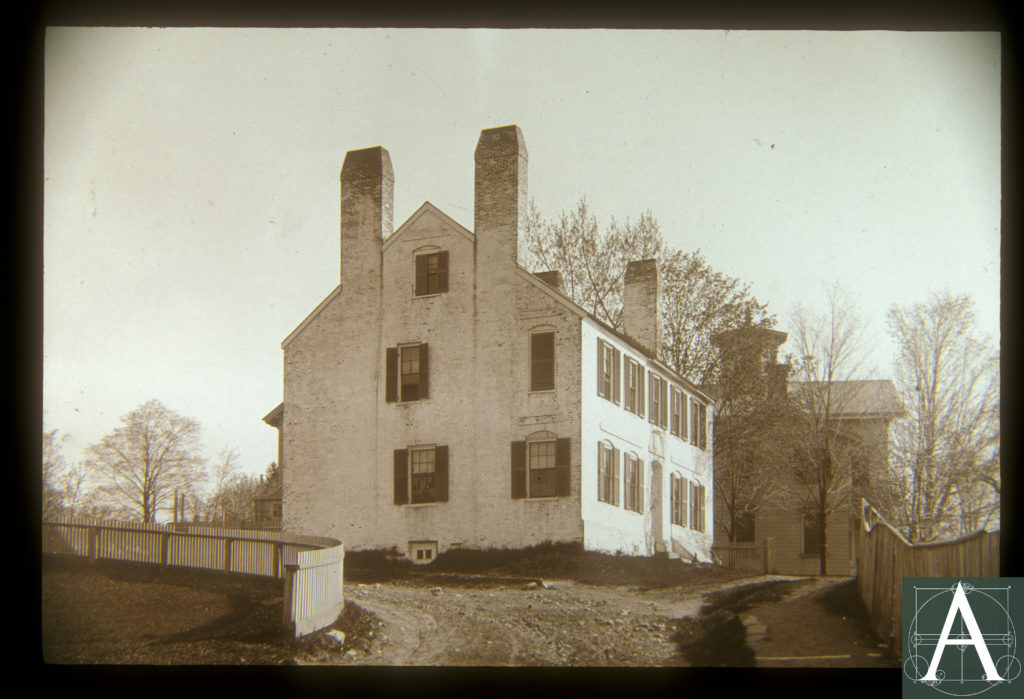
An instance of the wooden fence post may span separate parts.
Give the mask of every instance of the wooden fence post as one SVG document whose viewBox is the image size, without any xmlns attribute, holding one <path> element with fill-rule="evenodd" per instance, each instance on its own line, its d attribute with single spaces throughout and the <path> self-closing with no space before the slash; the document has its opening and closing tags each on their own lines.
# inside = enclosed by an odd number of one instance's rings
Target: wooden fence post
<svg viewBox="0 0 1024 699">
<path fill-rule="evenodd" d="M 286 629 L 294 629 L 293 617 L 294 598 L 294 579 L 298 570 L 298 564 L 284 564 L 284 585 L 283 608 L 283 623 Z"/>
<path fill-rule="evenodd" d="M 278 578 L 283 577 L 282 573 L 280 569 L 282 552 L 282 546 L 279 542 L 273 545 L 272 572 L 273 577 Z"/>
<path fill-rule="evenodd" d="M 88 558 L 90 562 L 94 562 L 97 560 L 98 528 L 96 527 L 88 527 L 87 532 L 87 544 Z"/>
<path fill-rule="evenodd" d="M 231 545 L 233 540 L 230 538 L 225 538 L 224 559 L 224 573 L 231 573 Z"/>
<path fill-rule="evenodd" d="M 161 533 L 161 568 L 166 568 L 169 561 L 169 549 L 170 533 Z"/>
</svg>

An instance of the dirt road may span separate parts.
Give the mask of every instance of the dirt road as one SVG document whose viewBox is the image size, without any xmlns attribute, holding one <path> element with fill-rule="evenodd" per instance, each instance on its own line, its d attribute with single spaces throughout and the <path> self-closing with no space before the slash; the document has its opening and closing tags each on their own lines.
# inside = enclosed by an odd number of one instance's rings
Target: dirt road
<svg viewBox="0 0 1024 699">
<path fill-rule="evenodd" d="M 345 664 L 375 665 L 486 666 L 687 666 L 697 664 L 739 664 L 809 666 L 885 667 L 883 658 L 868 655 L 875 650 L 873 641 L 858 647 L 855 633 L 830 619 L 831 613 L 816 597 L 842 581 L 798 581 L 782 578 L 765 577 L 713 584 L 700 589 L 665 588 L 648 590 L 626 587 L 584 585 L 568 581 L 545 582 L 542 586 L 505 585 L 490 587 L 445 586 L 432 588 L 401 583 L 353 584 L 347 588 L 347 600 L 378 616 L 383 624 L 365 653 L 349 652 L 339 661 Z M 721 662 L 706 663 L 707 656 L 693 657 L 682 651 L 679 641 L 696 623 L 679 623 L 681 619 L 702 620 L 717 606 L 704 607 L 705 602 L 717 600 L 720 610 L 735 609 L 747 627 L 747 646 L 742 631 L 724 643 L 736 647 L 721 650 Z M 822 634 L 805 639 L 798 649 L 784 631 L 795 620 L 788 618 L 795 612 L 802 620 L 794 626 L 805 630 L 819 618 L 829 618 L 824 634 L 831 644 L 821 647 Z M 782 600 L 763 595 L 769 589 L 786 591 Z M 728 662 L 747 653 L 754 662 Z M 758 656 L 790 660 L 758 660 Z"/>
</svg>

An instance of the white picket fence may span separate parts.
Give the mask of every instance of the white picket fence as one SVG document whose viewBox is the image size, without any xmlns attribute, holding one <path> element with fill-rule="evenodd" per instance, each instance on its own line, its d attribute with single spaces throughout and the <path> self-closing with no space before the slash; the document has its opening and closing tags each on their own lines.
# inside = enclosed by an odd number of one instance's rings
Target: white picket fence
<svg viewBox="0 0 1024 699">
<path fill-rule="evenodd" d="M 284 582 L 283 623 L 299 637 L 334 623 L 344 606 L 343 585 L 344 548 L 342 542 L 331 538 L 269 531 L 229 529 L 186 523 L 159 525 L 80 518 L 45 521 L 42 527 L 42 553 L 74 555 L 96 560 L 115 560 L 194 568 L 281 578 Z"/>
</svg>

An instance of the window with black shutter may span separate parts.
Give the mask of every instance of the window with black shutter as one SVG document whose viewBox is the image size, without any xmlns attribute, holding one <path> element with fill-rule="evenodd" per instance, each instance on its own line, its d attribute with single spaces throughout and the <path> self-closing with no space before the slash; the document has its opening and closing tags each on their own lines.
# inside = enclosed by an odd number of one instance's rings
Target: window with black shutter
<svg viewBox="0 0 1024 699">
<path fill-rule="evenodd" d="M 448 446 L 414 447 L 394 450 L 394 503 L 399 505 L 444 502 L 448 501 Z"/>
<path fill-rule="evenodd" d="M 677 474 L 673 474 L 671 481 L 671 518 L 672 524 L 685 527 L 688 521 L 687 516 L 687 496 L 688 480 Z"/>
<path fill-rule="evenodd" d="M 569 438 L 542 438 L 511 442 L 511 498 L 538 498 L 570 495 L 571 487 L 570 480 L 571 442 Z"/>
<path fill-rule="evenodd" d="M 632 454 L 626 454 L 624 465 L 625 477 L 624 508 L 639 513 L 643 513 L 644 491 L 643 476 L 644 462 Z"/>
<path fill-rule="evenodd" d="M 649 373 L 650 393 L 649 418 L 650 422 L 664 429 L 668 427 L 667 410 L 667 382 L 662 378 L 652 373 Z"/>
<path fill-rule="evenodd" d="M 419 296 L 443 293 L 448 291 L 448 250 L 433 253 L 417 255 L 415 259 L 415 274 L 414 295 Z"/>
<path fill-rule="evenodd" d="M 395 348 L 386 348 L 385 398 L 386 402 L 405 402 L 421 400 L 429 397 L 429 358 L 428 345 L 425 343 L 416 345 L 406 345 Z"/>
<path fill-rule="evenodd" d="M 542 332 L 531 334 L 531 374 L 530 391 L 537 391 L 550 390 L 554 389 L 554 370 L 555 332 Z"/>
<path fill-rule="evenodd" d="M 613 346 L 599 338 L 597 342 L 598 356 L 598 374 L 597 378 L 598 390 L 598 395 L 617 404 L 621 401 L 621 352 Z"/>
</svg>

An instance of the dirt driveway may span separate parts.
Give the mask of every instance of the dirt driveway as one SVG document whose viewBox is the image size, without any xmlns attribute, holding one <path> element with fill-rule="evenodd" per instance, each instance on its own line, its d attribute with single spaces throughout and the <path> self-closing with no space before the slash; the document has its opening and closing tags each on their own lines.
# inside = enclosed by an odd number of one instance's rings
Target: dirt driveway
<svg viewBox="0 0 1024 699">
<path fill-rule="evenodd" d="M 816 581 L 769 576 L 711 584 L 699 589 L 593 586 L 564 580 L 525 585 L 427 587 L 401 582 L 348 585 L 346 600 L 376 615 L 383 623 L 363 652 L 351 650 L 343 656 L 326 659 L 330 664 L 464 666 L 669 666 L 716 665 L 890 667 L 872 637 L 861 638 L 863 628 L 842 620 L 844 599 L 827 607 L 821 597 L 845 583 L 835 579 Z M 821 631 L 808 637 L 799 631 L 821 625 Z M 687 642 L 701 653 L 687 653 Z M 729 622 L 746 627 L 730 630 Z"/>
</svg>

